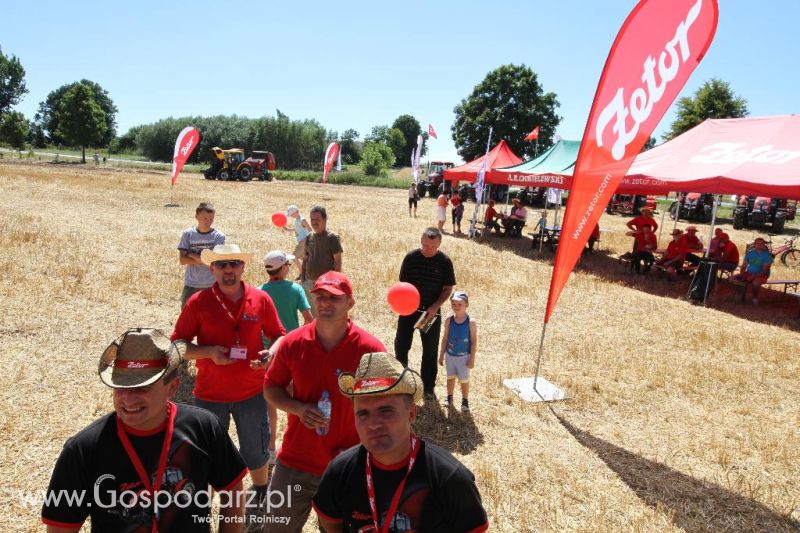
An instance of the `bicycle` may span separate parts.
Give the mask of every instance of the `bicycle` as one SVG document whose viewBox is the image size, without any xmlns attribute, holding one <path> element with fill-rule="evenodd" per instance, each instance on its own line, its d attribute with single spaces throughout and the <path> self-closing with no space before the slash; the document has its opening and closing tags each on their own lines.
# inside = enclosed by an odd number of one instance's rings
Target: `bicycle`
<svg viewBox="0 0 800 533">
<path fill-rule="evenodd" d="M 796 270 L 800 270 L 800 249 L 795 248 L 795 242 L 799 236 L 795 236 L 784 240 L 784 243 L 773 249 L 771 239 L 766 241 L 767 248 L 774 257 L 780 256 L 780 260 L 783 265 Z"/>
</svg>

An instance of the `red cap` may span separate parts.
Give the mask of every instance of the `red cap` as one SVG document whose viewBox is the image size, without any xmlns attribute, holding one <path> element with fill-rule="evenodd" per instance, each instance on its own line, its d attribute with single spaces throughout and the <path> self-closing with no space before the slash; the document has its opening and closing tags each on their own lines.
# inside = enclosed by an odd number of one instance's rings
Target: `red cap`
<svg viewBox="0 0 800 533">
<path fill-rule="evenodd" d="M 343 295 L 352 296 L 353 292 L 351 283 L 345 275 L 339 272 L 334 271 L 330 271 L 317 278 L 314 287 L 311 291 L 312 293 L 320 290 L 324 290 L 335 295 Z"/>
<path fill-rule="evenodd" d="M 718 237 L 719 240 L 723 241 L 727 241 L 729 240 L 729 236 L 728 234 L 723 232 Z"/>
</svg>

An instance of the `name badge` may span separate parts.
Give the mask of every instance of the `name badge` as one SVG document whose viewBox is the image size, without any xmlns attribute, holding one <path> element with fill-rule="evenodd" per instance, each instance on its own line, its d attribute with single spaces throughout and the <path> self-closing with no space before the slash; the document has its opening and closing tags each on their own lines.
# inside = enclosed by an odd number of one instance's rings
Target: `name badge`
<svg viewBox="0 0 800 533">
<path fill-rule="evenodd" d="M 247 347 L 238 346 L 230 348 L 230 353 L 229 357 L 232 359 L 241 360 L 247 360 Z"/>
</svg>

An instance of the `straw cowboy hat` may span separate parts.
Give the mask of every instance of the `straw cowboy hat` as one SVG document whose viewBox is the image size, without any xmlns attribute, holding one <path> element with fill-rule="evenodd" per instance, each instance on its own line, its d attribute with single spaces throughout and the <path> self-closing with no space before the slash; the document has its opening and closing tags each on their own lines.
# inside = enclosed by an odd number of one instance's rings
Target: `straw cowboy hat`
<svg viewBox="0 0 800 533">
<path fill-rule="evenodd" d="M 222 245 L 217 245 L 212 249 L 203 249 L 201 253 L 201 261 L 206 265 L 210 265 L 214 262 L 221 261 L 239 260 L 247 263 L 251 261 L 252 255 L 248 253 L 242 253 L 238 245 L 234 244 L 220 244 Z"/>
<path fill-rule="evenodd" d="M 406 368 L 390 354 L 383 352 L 363 354 L 356 373 L 341 373 L 338 379 L 338 384 L 341 391 L 345 396 L 352 398 L 365 395 L 383 395 L 408 394 L 412 396 L 414 403 L 420 403 L 423 398 L 423 389 L 420 376 L 413 370 Z"/>
<path fill-rule="evenodd" d="M 128 330 L 106 348 L 100 358 L 98 372 L 103 383 L 112 388 L 131 388 L 147 386 L 156 382 L 172 369 L 176 369 L 181 364 L 187 345 L 184 341 L 172 342 L 161 330 L 149 328 L 137 328 Z"/>
<path fill-rule="evenodd" d="M 679 235 L 683 234 L 683 230 L 676 228 L 671 231 L 673 232 L 669 233 L 674 236 L 675 235 Z"/>
</svg>

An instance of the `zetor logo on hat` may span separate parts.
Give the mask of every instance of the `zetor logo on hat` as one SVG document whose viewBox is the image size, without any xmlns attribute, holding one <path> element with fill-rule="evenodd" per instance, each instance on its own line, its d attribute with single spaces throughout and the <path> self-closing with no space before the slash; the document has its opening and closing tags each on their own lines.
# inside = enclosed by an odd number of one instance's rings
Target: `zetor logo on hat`
<svg viewBox="0 0 800 533">
<path fill-rule="evenodd" d="M 335 295 L 343 295 L 352 296 L 353 292 L 351 283 L 345 275 L 339 272 L 333 271 L 329 271 L 318 278 L 315 283 L 314 287 L 311 292 L 315 292 L 323 290 Z"/>
<path fill-rule="evenodd" d="M 148 328 L 137 328 L 128 330 L 106 348 L 101 356 L 98 367 L 98 373 L 103 383 L 112 388 L 132 388 L 143 387 L 156 382 L 169 372 L 175 370 L 181 363 L 187 347 L 186 342 L 172 342 L 161 330 Z"/>
<path fill-rule="evenodd" d="M 352 398 L 359 396 L 407 394 L 413 397 L 414 403 L 420 403 L 423 398 L 423 390 L 420 376 L 413 370 L 406 368 L 392 355 L 384 352 L 366 353 L 361 359 L 355 373 L 342 372 L 338 379 L 339 390 L 346 396 Z"/>
</svg>

